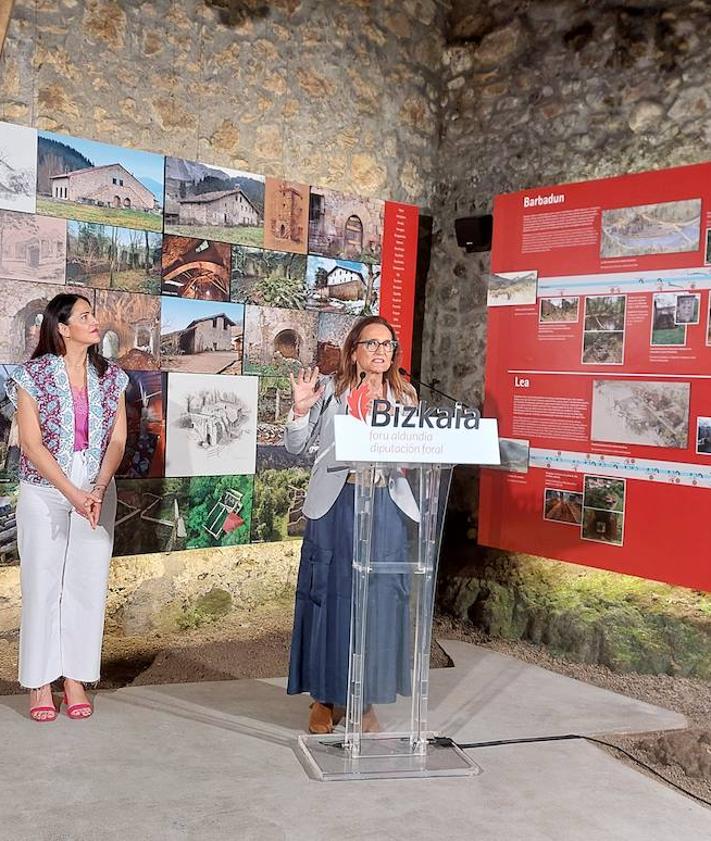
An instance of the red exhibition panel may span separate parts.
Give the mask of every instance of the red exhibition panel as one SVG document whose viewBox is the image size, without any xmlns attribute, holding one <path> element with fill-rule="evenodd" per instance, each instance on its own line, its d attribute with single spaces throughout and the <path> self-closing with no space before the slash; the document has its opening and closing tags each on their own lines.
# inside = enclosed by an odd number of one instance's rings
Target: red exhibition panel
<svg viewBox="0 0 711 841">
<path fill-rule="evenodd" d="M 419 207 L 386 200 L 382 254 L 380 314 L 394 326 L 401 344 L 402 354 L 402 365 L 409 371 L 411 360 L 413 329 L 419 218 Z"/>
<path fill-rule="evenodd" d="M 503 469 L 482 468 L 479 537 L 481 544 L 564 560 L 711 591 L 711 563 L 707 549 L 711 538 L 711 378 L 711 163 L 532 190 L 496 197 L 489 300 L 485 415 L 498 417 Z"/>
</svg>

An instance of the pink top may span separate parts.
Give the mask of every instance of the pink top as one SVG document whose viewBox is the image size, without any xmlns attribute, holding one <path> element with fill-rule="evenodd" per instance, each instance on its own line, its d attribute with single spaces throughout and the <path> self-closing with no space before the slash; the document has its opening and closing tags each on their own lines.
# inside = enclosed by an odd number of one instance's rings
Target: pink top
<svg viewBox="0 0 711 841">
<path fill-rule="evenodd" d="M 71 387 L 74 406 L 74 452 L 86 450 L 88 446 L 88 419 L 89 413 L 88 400 L 88 396 L 86 387 L 79 389 L 73 386 Z"/>
</svg>

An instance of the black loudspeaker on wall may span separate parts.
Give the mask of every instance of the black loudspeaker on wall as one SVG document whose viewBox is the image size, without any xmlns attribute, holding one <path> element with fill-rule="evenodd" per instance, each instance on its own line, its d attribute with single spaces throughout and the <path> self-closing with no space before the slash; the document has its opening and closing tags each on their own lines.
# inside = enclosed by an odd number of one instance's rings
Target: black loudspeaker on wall
<svg viewBox="0 0 711 841">
<path fill-rule="evenodd" d="M 491 249 L 493 226 L 493 215 L 487 215 L 466 217 L 455 219 L 455 232 L 458 245 L 468 252 L 485 252 Z"/>
</svg>

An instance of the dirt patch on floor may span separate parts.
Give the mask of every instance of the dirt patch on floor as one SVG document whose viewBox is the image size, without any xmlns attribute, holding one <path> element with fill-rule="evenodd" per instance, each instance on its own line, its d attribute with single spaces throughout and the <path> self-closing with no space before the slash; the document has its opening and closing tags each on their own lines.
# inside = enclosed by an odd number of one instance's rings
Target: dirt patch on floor
<svg viewBox="0 0 711 841">
<path fill-rule="evenodd" d="M 249 611 L 234 611 L 218 622 L 178 633 L 131 637 L 105 636 L 103 656 L 103 673 L 99 688 L 118 688 L 124 686 L 284 676 L 287 672 L 294 604 L 286 601 Z M 489 637 L 470 624 L 439 616 L 435 622 L 434 637 L 466 641 L 579 680 L 681 713 L 687 717 L 690 728 L 680 731 L 625 736 L 611 735 L 606 740 L 624 749 L 675 783 L 705 799 L 711 799 L 711 682 L 665 675 L 618 674 L 603 666 L 576 663 L 554 656 L 544 646 Z M 16 682 L 17 662 L 17 637 L 0 638 L 0 694 L 13 694 L 21 691 Z M 437 669 L 452 665 L 451 660 L 436 643 L 432 649 L 432 666 Z M 613 756 L 620 758 L 620 753 L 612 751 Z"/>
</svg>

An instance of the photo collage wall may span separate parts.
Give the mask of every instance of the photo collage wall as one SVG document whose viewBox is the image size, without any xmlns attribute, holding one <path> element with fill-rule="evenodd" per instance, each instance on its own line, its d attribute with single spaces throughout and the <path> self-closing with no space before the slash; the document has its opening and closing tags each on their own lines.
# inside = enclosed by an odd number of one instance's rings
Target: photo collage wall
<svg viewBox="0 0 711 841">
<path fill-rule="evenodd" d="M 385 202 L 238 170 L 139 151 L 0 122 L 0 565 L 18 562 L 14 512 L 18 487 L 19 446 L 13 408 L 3 390 L 7 376 L 34 351 L 45 305 L 58 292 L 79 292 L 92 302 L 100 327 L 100 352 L 127 371 L 128 442 L 117 476 L 118 502 L 114 552 L 115 556 L 299 538 L 306 524 L 301 509 L 314 452 L 292 457 L 281 444 L 290 398 L 289 373 L 315 363 L 326 376 L 336 370 L 342 341 L 359 317 L 380 312 L 381 262 Z"/>
</svg>

